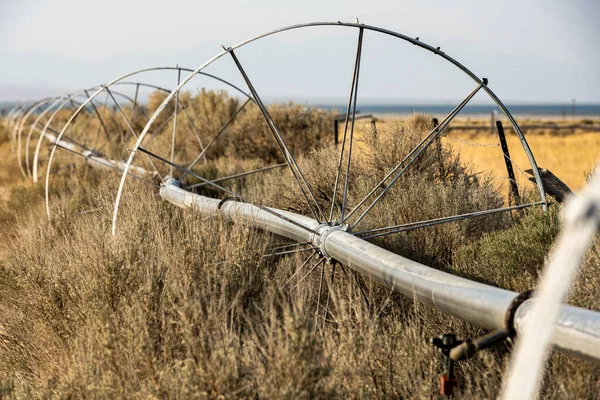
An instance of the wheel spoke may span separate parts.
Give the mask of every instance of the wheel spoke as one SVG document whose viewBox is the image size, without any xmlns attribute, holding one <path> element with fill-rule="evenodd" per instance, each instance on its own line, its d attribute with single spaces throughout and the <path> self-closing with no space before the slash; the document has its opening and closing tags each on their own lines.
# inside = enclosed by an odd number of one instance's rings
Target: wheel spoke
<svg viewBox="0 0 600 400">
<path fill-rule="evenodd" d="M 389 172 L 380 183 L 372 189 L 369 193 L 353 210 L 345 219 L 347 220 L 375 193 L 377 189 L 387 181 L 387 179 L 402 167 L 402 171 L 398 172 L 385 188 L 356 220 L 350 227 L 349 230 L 353 229 L 370 211 L 385 195 L 410 166 L 429 146 L 444 130 L 454 118 L 484 85 L 480 84 L 449 114 L 444 119 L 444 120 L 427 135 L 421 141 L 406 157 Z M 411 159 L 406 163 L 409 158 Z"/>
<path fill-rule="evenodd" d="M 303 252 L 316 249 L 316 248 L 311 246 L 311 247 L 301 249 L 297 249 L 285 251 L 274 253 L 269 253 L 262 256 L 262 258 L 272 257 L 275 256 L 291 254 Z"/>
<path fill-rule="evenodd" d="M 370 308 L 370 304 L 367 296 L 365 292 L 362 284 L 359 279 L 357 270 L 353 270 L 352 272 L 354 280 L 359 289 L 367 307 L 368 308 Z"/>
<path fill-rule="evenodd" d="M 81 129 L 82 132 L 86 132 L 92 120 L 91 113 L 90 115 L 89 110 L 85 109 L 85 111 L 84 115 L 88 116 L 87 117 L 87 120 L 85 124 Z M 93 146 L 92 149 L 94 148 Z"/>
<path fill-rule="evenodd" d="M 319 259 L 316 264 L 299 280 L 294 287 L 291 288 L 292 292 L 295 289 L 309 276 L 320 264 L 325 262 L 325 259 L 323 258 Z"/>
<path fill-rule="evenodd" d="M 293 247 L 301 246 L 305 245 L 309 245 L 312 243 L 308 241 L 307 242 L 303 242 L 290 244 L 276 247 L 274 248 L 272 248 L 268 251 L 275 251 Z"/>
<path fill-rule="evenodd" d="M 251 100 L 249 97 L 243 104 L 240 108 L 239 107 L 232 116 L 220 129 L 207 145 L 190 165 L 185 169 L 192 170 L 193 168 L 199 161 L 203 157 L 205 157 L 205 154 L 211 146 L 226 129 L 234 120 L 236 117 L 245 107 Z M 185 173 L 179 178 L 180 182 L 186 175 Z"/>
<path fill-rule="evenodd" d="M 320 307 L 321 294 L 325 273 L 325 263 L 324 261 L 321 265 L 321 272 L 319 284 L 318 289 L 317 305 L 315 313 L 315 320 L 313 333 L 316 333 L 318 319 Z"/>
<path fill-rule="evenodd" d="M 122 110 L 120 106 L 116 100 L 114 96 L 108 87 L 105 87 L 105 89 L 111 98 L 115 105 L 119 113 L 124 120 L 130 132 L 134 137 L 137 140 L 138 137 L 131 125 L 130 122 Z M 145 159 L 147 159 L 157 175 L 164 183 L 164 180 L 155 165 L 151 158 L 147 154 Z"/>
<path fill-rule="evenodd" d="M 98 145 L 98 139 L 100 131 L 103 125 L 104 127 L 102 120 L 101 122 L 98 126 L 95 137 L 94 142 L 93 149 L 96 150 Z M 103 104 L 104 109 L 106 109 L 109 96 L 108 97 L 108 93 L 105 94 L 104 106 Z M 91 101 L 91 103 L 94 108 L 95 109 L 93 101 Z M 99 115 L 97 112 L 96 110 L 97 115 Z"/>
<path fill-rule="evenodd" d="M 296 270 L 281 287 L 281 289 L 282 289 L 291 282 L 296 275 L 304 268 L 317 253 L 315 250 Z"/>
<path fill-rule="evenodd" d="M 287 164 L 283 163 L 258 169 L 233 175 L 215 179 L 209 182 L 215 183 L 247 176 L 250 175 L 275 169 L 287 166 Z M 184 187 L 185 190 L 187 190 L 207 185 L 208 183 L 202 182 Z"/>
<path fill-rule="evenodd" d="M 344 214 L 347 192 L 348 176 L 350 167 L 351 153 L 355 120 L 358 83 L 362 50 L 363 29 L 361 27 L 359 34 L 351 87 L 345 119 L 344 131 L 340 153 L 337 167 L 329 218 L 328 222 L 332 223 L 338 187 L 343 163 L 343 159 L 347 136 L 350 114 L 352 112 L 352 120 L 350 132 L 350 137 L 346 176 L 344 186 L 344 190 L 341 213 L 340 222 L 344 221 Z"/>
<path fill-rule="evenodd" d="M 77 109 L 83 104 L 72 99 L 70 99 L 69 102 L 74 109 Z M 90 144 L 88 140 L 88 135 L 85 135 L 82 141 L 83 141 L 84 145 L 88 147 L 89 149 L 90 145 Z M 90 121 L 90 119 L 87 120 L 85 126 L 80 129 L 79 128 L 79 132 L 85 132 Z M 80 116 L 82 115 L 81 111 L 77 116 L 77 118 L 81 119 Z M 86 112 L 90 113 L 88 111 L 86 108 Z M 86 114 L 84 113 L 83 113 L 84 116 Z M 77 138 L 80 139 L 81 141 L 81 138 Z"/>
<path fill-rule="evenodd" d="M 358 236 L 359 236 L 363 239 L 367 239 L 403 232 L 429 227 L 446 223 L 458 221 L 473 218 L 486 216 L 504 212 L 522 209 L 543 204 L 543 202 L 536 202 L 527 204 L 508 207 L 480 211 L 452 216 L 446 217 L 436 218 L 424 221 L 408 223 L 369 230 L 353 233 Z"/>
<path fill-rule="evenodd" d="M 322 330 L 324 333 L 325 329 L 325 325 L 329 311 L 329 306 L 330 302 L 331 292 L 333 289 L 337 262 L 333 261 L 330 282 L 326 282 L 328 283 L 328 289 L 325 308 L 325 312 L 323 322 L 323 326 Z"/>
<path fill-rule="evenodd" d="M 242 195 L 232 191 L 218 184 L 212 182 L 202 177 L 197 174 L 167 160 L 151 152 L 140 146 L 138 150 L 163 162 L 168 165 L 172 165 L 173 167 L 198 179 L 235 197 L 262 210 L 282 219 L 311 233 L 319 235 L 319 233 L 312 229 L 280 214 L 271 209 L 255 203 L 248 199 Z"/>
<path fill-rule="evenodd" d="M 179 104 L 179 89 L 176 93 L 175 100 L 174 112 L 173 127 L 172 139 L 171 148 L 171 162 L 174 163 L 175 150 L 177 127 L 177 120 L 178 120 L 177 116 Z M 178 68 L 178 72 L 177 87 L 178 87 L 180 83 L 181 73 L 181 69 Z M 171 178 L 173 178 L 173 173 L 174 169 L 171 165 L 169 172 Z"/>
<path fill-rule="evenodd" d="M 138 82 L 136 85 L 135 95 L 134 96 L 132 108 L 129 119 L 132 121 L 136 110 L 138 106 L 137 100 L 138 102 L 139 89 L 140 85 Z"/>
<path fill-rule="evenodd" d="M 172 118 L 174 118 L 175 114 L 172 114 L 160 124 L 158 128 L 154 129 L 151 133 L 149 133 L 150 138 L 148 140 L 145 145 L 149 146 L 152 141 L 161 133 L 165 126 L 166 126 L 170 123 Z"/>
<path fill-rule="evenodd" d="M 367 309 L 369 307 L 369 303 L 365 293 L 364 293 L 363 289 L 358 280 L 357 276 L 357 272 L 354 270 L 352 271 L 353 279 L 351 279 L 349 275 L 346 267 L 340 263 L 340 269 L 350 285 L 354 287 L 358 287 L 359 290 L 363 299 L 367 305 Z"/>
<path fill-rule="evenodd" d="M 86 159 L 88 161 L 89 157 L 83 154 L 63 146 L 59 143 L 56 143 L 57 148 L 65 150 L 73 155 L 77 155 Z M 161 187 L 153 182 L 132 173 L 128 171 L 127 175 L 132 177 L 145 183 L 147 183 L 155 187 Z M 107 162 L 102 162 L 102 165 L 108 168 L 121 172 L 124 170 L 120 168 L 109 161 L 110 160 L 103 159 Z"/>
<path fill-rule="evenodd" d="M 107 141 L 110 142 L 110 136 L 103 120 L 95 105 L 94 101 L 93 100 L 88 103 L 91 104 L 91 105 L 94 112 L 98 118 L 100 122 L 100 124 L 105 134 Z M 84 90 L 85 95 L 89 98 L 90 98 L 89 92 L 86 90 Z M 106 107 L 106 102 L 108 98 L 108 96 L 107 96 L 105 101 L 105 105 Z"/>
<path fill-rule="evenodd" d="M 80 147 L 84 150 L 88 151 L 92 151 L 92 149 L 90 149 L 84 145 L 73 139 L 69 137 L 67 137 L 63 135 L 63 138 L 62 136 L 61 141 L 64 141 L 69 142 L 76 145 Z M 60 132 L 50 127 L 48 127 L 47 130 L 56 135 L 58 135 Z"/>
<path fill-rule="evenodd" d="M 355 68 L 356 72 L 355 73 L 356 87 L 355 85 L 353 105 L 351 126 L 350 133 L 348 154 L 347 159 L 347 167 L 344 186 L 342 207 L 341 212 L 340 222 L 344 222 L 344 214 L 346 206 L 347 199 L 348 185 L 350 176 L 351 160 L 353 142 L 353 138 L 355 122 L 356 108 L 358 88 L 359 81 L 360 65 L 362 50 L 363 27 L 362 29 L 361 27 L 359 35 L 359 43 L 357 53 Z"/>
<path fill-rule="evenodd" d="M 187 109 L 183 103 L 181 106 L 182 110 L 186 117 L 197 140 L 199 145 L 202 152 L 204 151 L 204 147 L 201 139 L 194 122 Z M 206 164 L 206 157 L 204 157 L 204 161 Z"/>
<path fill-rule="evenodd" d="M 265 106 L 242 66 L 232 48 L 226 49 L 232 57 L 243 78 L 252 94 L 255 102 L 258 106 L 267 124 L 279 147 L 281 152 L 293 175 L 315 219 L 322 223 L 325 219 L 313 193 L 311 188 L 288 148 L 283 138 L 279 129 L 274 122 Z M 309 194 L 314 204 L 309 200 Z"/>
</svg>

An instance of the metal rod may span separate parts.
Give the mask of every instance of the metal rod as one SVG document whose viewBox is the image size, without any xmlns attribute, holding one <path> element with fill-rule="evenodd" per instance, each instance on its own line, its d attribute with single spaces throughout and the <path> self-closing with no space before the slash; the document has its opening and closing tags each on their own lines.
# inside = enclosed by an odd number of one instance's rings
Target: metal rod
<svg viewBox="0 0 600 400">
<path fill-rule="evenodd" d="M 236 111 L 224 125 L 220 129 L 207 145 L 190 165 L 185 169 L 192 170 L 193 168 L 202 157 L 205 157 L 205 154 L 211 146 L 226 129 L 234 120 L 236 117 L 245 107 L 251 100 L 249 97 Z M 179 177 L 179 182 L 187 175 L 184 173 Z"/>
<path fill-rule="evenodd" d="M 398 170 L 404 163 L 406 159 L 412 156 L 412 158 L 396 175 L 386 187 L 357 219 L 353 223 L 350 227 L 349 230 L 353 229 L 370 211 L 385 195 L 410 166 L 429 146 L 443 131 L 445 128 L 451 121 L 475 95 L 482 86 L 480 84 L 444 119 L 440 125 L 432 130 L 425 139 L 420 142 L 403 160 L 403 161 L 394 168 L 393 171 Z M 374 193 L 378 186 L 370 192 Z M 353 211 L 357 210 L 360 204 Z M 370 198 L 370 194 L 366 196 Z"/>
<path fill-rule="evenodd" d="M 137 83 L 135 92 L 134 99 L 129 119 L 133 121 L 133 118 L 135 114 L 135 112 L 138 106 L 137 102 L 139 93 L 139 89 L 140 85 L 141 84 Z"/>
<path fill-rule="evenodd" d="M 176 164 L 172 163 L 168 160 L 149 151 L 142 147 L 138 147 L 138 150 L 163 162 L 183 172 L 187 171 L 188 174 L 200 180 L 229 194 L 262 210 L 310 232 L 318 235 L 319 233 L 312 229 L 288 218 L 281 214 L 276 212 L 271 209 L 255 203 L 245 197 L 226 188 L 210 181 Z"/>
<path fill-rule="evenodd" d="M 317 261 L 317 262 L 291 289 L 292 291 L 295 289 L 309 276 L 320 264 L 325 262 L 323 258 Z"/>
<path fill-rule="evenodd" d="M 109 95 L 112 99 L 117 109 L 124 120 L 129 130 L 136 140 L 138 137 L 134 130 L 133 129 L 129 121 L 122 110 L 120 106 L 113 95 L 111 91 L 108 87 L 105 87 L 105 89 Z M 164 180 L 158 170 L 154 163 L 148 155 L 146 157 L 158 177 L 164 182 Z"/>
<path fill-rule="evenodd" d="M 328 286 L 327 296 L 326 301 L 325 312 L 323 322 L 323 327 L 322 329 L 324 333 L 325 324 L 327 317 L 329 313 L 329 308 L 331 293 L 333 289 L 334 285 L 335 274 L 337 263 L 335 260 L 332 264 L 332 268 L 330 280 L 331 283 L 327 282 Z"/>
<path fill-rule="evenodd" d="M 386 175 L 354 208 L 345 218 L 348 219 L 375 193 L 379 187 L 383 186 L 388 179 L 422 146 L 427 140 L 437 133 L 442 131 L 441 125 L 436 124 L 432 130 L 415 146 L 412 151 L 408 154 L 391 170 Z M 466 105 L 465 99 L 447 115 L 442 122 L 445 127 L 450 116 L 455 114 L 455 112 Z M 482 87 L 479 85 L 467 97 L 467 99 L 472 98 L 477 91 Z"/>
<path fill-rule="evenodd" d="M 362 239 L 368 239 L 382 236 L 397 233 L 413 230 L 456 221 L 473 218 L 491 215 L 499 213 L 522 209 L 543 204 L 542 202 L 536 202 L 527 204 L 481 211 L 446 217 L 432 219 L 423 221 L 397 225 L 358 232 L 354 233 L 356 235 L 368 235 L 366 236 L 361 236 Z"/>
<path fill-rule="evenodd" d="M 179 91 L 177 91 L 175 99 L 176 99 L 175 104 L 174 111 L 173 126 L 173 130 L 171 148 L 171 162 L 174 163 L 175 151 L 175 147 L 177 127 L 177 117 L 179 102 Z M 177 86 L 179 86 L 181 77 L 181 71 L 179 68 L 178 71 Z M 169 170 L 170 172 L 170 177 L 173 178 L 173 172 L 174 170 L 172 165 Z"/>
<path fill-rule="evenodd" d="M 352 274 L 354 278 L 354 281 L 351 279 L 347 272 L 345 267 L 341 264 L 340 263 L 340 268 L 342 271 L 348 282 L 352 287 L 357 286 L 366 305 L 369 307 L 369 303 L 367 298 L 362 288 L 362 287 L 357 279 L 357 274 L 355 270 L 352 270 Z"/>
<path fill-rule="evenodd" d="M 110 136 L 107 129 L 105 124 L 96 107 L 94 102 L 91 99 L 89 102 L 91 105 L 93 110 L 97 116 L 99 120 L 106 137 L 107 141 L 110 142 Z M 90 99 L 92 98 L 89 94 L 88 90 L 84 90 L 85 95 Z"/>
<path fill-rule="evenodd" d="M 307 265 L 310 261 L 317 253 L 315 250 L 303 263 L 302 263 L 290 277 L 282 286 L 282 288 L 284 287 L 291 282 L 296 275 L 303 269 L 305 265 Z"/>
<path fill-rule="evenodd" d="M 310 244 L 312 243 L 310 241 L 306 241 L 308 242 L 295 243 L 287 245 L 280 246 L 273 248 L 269 249 L 269 251 L 274 251 L 292 247 L 295 247 Z"/>
<path fill-rule="evenodd" d="M 93 162 L 100 164 L 104 167 L 115 170 L 120 172 L 124 171 L 122 169 L 112 163 L 108 160 L 104 158 L 99 158 L 88 156 L 75 150 L 68 147 L 58 142 L 56 147 L 65 150 L 72 154 L 77 155 Z M 147 183 L 155 187 L 160 187 L 160 186 L 151 181 L 147 180 L 132 173 L 128 171 L 128 176 L 130 176 L 145 183 Z"/>
<path fill-rule="evenodd" d="M 97 149 L 98 139 L 100 131 L 103 125 L 103 122 L 101 121 L 97 129 L 93 147 L 94 150 Z M 108 93 L 105 94 L 105 99 L 103 107 L 106 109 L 109 96 L 108 97 Z M 94 103 L 92 100 L 91 102 L 92 106 Z M 99 115 L 97 111 L 96 109 L 96 114 Z M 89 94 L 88 97 L 89 99 Z"/>
<path fill-rule="evenodd" d="M 174 114 L 172 114 L 162 122 L 159 126 L 159 127 L 154 129 L 151 134 L 152 137 L 145 143 L 145 146 L 149 146 L 152 141 L 157 137 L 158 137 L 164 128 L 164 127 L 168 125 L 174 116 Z"/>
<path fill-rule="evenodd" d="M 353 110 L 352 107 L 353 100 L 356 101 L 355 91 L 357 90 L 357 83 L 360 61 L 362 47 L 363 29 L 359 29 L 359 34 L 355 60 L 350 93 L 346 112 L 344 130 L 338 163 L 336 171 L 336 177 L 333 190 L 332 200 L 328 222 L 332 221 L 335 208 L 335 204 L 339 181 L 341 173 L 349 120 L 351 109 L 352 109 L 352 127 L 353 129 L 356 107 L 355 102 Z M 336 132 L 335 133 L 335 143 L 337 146 L 337 117 L 335 123 Z M 342 208 L 340 222 L 343 222 L 343 210 Z M 350 140 L 352 143 L 352 136 Z"/>
<path fill-rule="evenodd" d="M 215 179 L 209 182 L 215 183 L 228 180 L 247 176 L 253 174 L 267 171 L 287 166 L 287 164 L 283 163 L 258 169 L 229 176 L 224 177 Z M 183 187 L 187 190 L 207 185 L 208 184 L 203 182 Z"/>
<path fill-rule="evenodd" d="M 315 313 L 315 320 L 313 334 L 316 333 L 318 319 L 320 307 L 320 302 L 323 283 L 324 279 L 325 271 L 325 262 L 321 262 L 321 272 L 319 284 L 318 288 L 317 305 Z"/>
<path fill-rule="evenodd" d="M 184 104 L 182 104 L 181 108 L 185 115 L 198 142 L 201 151 L 204 151 L 204 147 L 201 139 L 193 120 Z M 204 161 L 206 164 L 206 157 L 204 157 Z"/>
<path fill-rule="evenodd" d="M 439 135 L 436 139 L 435 143 L 436 149 L 436 154 L 438 161 L 438 171 L 440 179 L 444 179 L 444 165 L 443 152 L 441 140 L 440 136 Z M 439 122 L 437 118 L 433 118 L 432 121 L 434 128 L 438 126 Z"/>
<path fill-rule="evenodd" d="M 80 143 L 74 139 L 67 137 L 63 135 L 63 137 L 61 140 L 61 141 L 65 141 L 73 144 L 80 147 L 85 150 L 87 151 L 91 151 L 93 150 L 83 144 Z M 55 134 L 59 133 L 54 129 L 50 127 L 48 127 L 47 130 Z"/>
<path fill-rule="evenodd" d="M 304 177 L 294 158 L 291 154 L 278 128 L 275 124 L 246 73 L 237 57 L 232 49 L 228 49 L 230 54 L 241 74 L 262 114 L 286 161 L 314 217 L 320 221 L 325 220 L 324 216 L 308 183 Z M 316 212 L 306 192 L 307 190 L 310 195 L 316 207 Z M 306 185 L 306 191 L 303 186 Z"/>
<path fill-rule="evenodd" d="M 313 250 L 316 248 L 314 246 L 306 248 L 286 251 L 274 253 L 271 253 L 263 255 L 262 258 L 277 256 L 282 255 L 293 254 L 306 251 Z"/>
<path fill-rule="evenodd" d="M 87 132 L 89 126 L 93 118 L 92 117 L 92 113 L 88 110 L 86 108 L 84 115 L 88 116 L 87 117 L 87 119 L 84 125 L 81 129 L 81 132 Z"/>
<path fill-rule="evenodd" d="M 360 64 L 362 51 L 362 42 L 364 29 L 363 31 L 362 27 L 359 31 L 359 43 L 356 60 L 355 70 L 356 80 L 353 103 L 352 118 L 350 133 L 349 146 L 347 160 L 347 167 L 344 186 L 343 195 L 343 199 L 341 213 L 340 222 L 344 222 L 344 215 L 346 206 L 347 198 L 348 187 L 350 175 L 351 160 L 353 143 L 353 138 L 355 123 L 356 108 L 358 88 L 359 82 Z"/>
<path fill-rule="evenodd" d="M 352 273 L 357 286 L 358 286 L 364 301 L 367 306 L 367 308 L 370 308 L 370 303 L 362 285 L 358 277 L 358 274 L 355 269 L 354 271 L 353 269 Z"/>
</svg>

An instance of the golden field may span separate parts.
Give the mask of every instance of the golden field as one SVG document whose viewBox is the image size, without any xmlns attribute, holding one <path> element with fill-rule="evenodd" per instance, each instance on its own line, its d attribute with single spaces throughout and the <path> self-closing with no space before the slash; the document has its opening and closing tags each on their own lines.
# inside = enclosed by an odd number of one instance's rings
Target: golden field
<svg viewBox="0 0 600 400">
<path fill-rule="evenodd" d="M 587 175 L 600 160 L 600 131 L 580 130 L 570 130 L 530 129 L 523 132 L 539 167 L 548 169 L 575 191 L 583 187 Z M 443 134 L 442 143 L 444 148 L 451 149 L 460 155 L 461 162 L 470 166 L 475 172 L 492 173 L 496 182 L 508 194 L 508 182 L 506 168 L 496 131 L 491 132 L 489 117 L 465 117 L 455 119 L 451 126 L 479 126 L 489 128 L 478 130 L 464 130 L 452 129 Z M 511 129 L 507 129 L 508 123 L 503 121 L 511 159 L 515 167 L 515 175 L 520 188 L 534 188 L 528 180 L 529 175 L 523 171 L 531 168 L 528 160 L 517 137 Z M 535 125 L 594 125 L 600 127 L 600 122 L 589 118 L 571 119 L 544 117 L 542 118 L 528 118 L 516 119 L 519 126 Z M 394 124 L 396 118 L 378 121 L 378 129 L 385 129 L 386 125 Z"/>
<path fill-rule="evenodd" d="M 534 154 L 538 167 L 545 168 L 551 171 L 572 189 L 577 190 L 584 186 L 586 174 L 597 164 L 600 153 L 600 133 L 581 133 L 570 136 L 563 136 L 543 134 L 528 134 L 526 138 Z M 463 161 L 470 164 L 477 170 L 493 172 L 505 186 L 506 169 L 500 148 L 494 147 L 475 147 L 445 138 L 443 142 L 444 146 L 450 147 L 459 152 Z M 484 144 L 496 144 L 498 139 L 490 134 L 454 133 L 449 137 Z M 528 169 L 529 163 L 525 153 L 521 151 L 514 151 L 511 155 L 511 159 L 518 165 Z M 516 135 L 508 135 L 507 140 L 510 149 L 516 149 L 520 144 Z M 517 180 L 521 186 L 525 186 L 527 182 L 527 177 L 517 170 L 515 171 Z"/>
</svg>

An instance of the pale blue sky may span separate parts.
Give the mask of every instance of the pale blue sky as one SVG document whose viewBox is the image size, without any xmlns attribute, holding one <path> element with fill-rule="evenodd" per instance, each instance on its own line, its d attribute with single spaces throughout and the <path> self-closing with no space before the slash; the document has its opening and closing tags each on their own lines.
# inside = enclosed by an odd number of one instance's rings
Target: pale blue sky
<svg viewBox="0 0 600 400">
<path fill-rule="evenodd" d="M 579 103 L 600 101 L 600 0 L 557 1 L 513 0 L 499 2 L 473 1 L 421 1 L 355 0 L 333 1 L 233 0 L 211 1 L 154 0 L 138 1 L 112 0 L 92 1 L 70 0 L 0 0 L 0 100 L 31 98 L 106 82 L 132 70 L 150 66 L 177 64 L 194 69 L 220 50 L 220 44 L 230 45 L 275 28 L 296 23 L 315 21 L 352 21 L 357 17 L 363 22 L 397 31 L 437 46 L 481 76 L 488 77 L 493 90 L 506 102 L 568 102 L 575 97 Z M 348 89 L 356 42 L 356 31 L 342 28 L 313 28 L 270 38 L 240 51 L 240 56 L 263 96 L 273 98 L 343 98 Z M 365 35 L 364 64 L 359 92 L 362 99 L 384 99 L 449 101 L 464 97 L 473 85 L 440 59 L 404 42 L 400 43 L 374 35 Z M 224 59 L 210 70 L 241 84 L 237 71 Z"/>
</svg>

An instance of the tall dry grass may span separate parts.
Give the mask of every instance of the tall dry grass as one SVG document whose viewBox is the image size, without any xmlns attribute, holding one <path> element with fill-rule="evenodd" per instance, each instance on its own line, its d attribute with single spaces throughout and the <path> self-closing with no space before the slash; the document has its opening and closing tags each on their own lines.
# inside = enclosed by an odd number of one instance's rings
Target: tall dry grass
<svg viewBox="0 0 600 400">
<path fill-rule="evenodd" d="M 416 161 L 354 230 L 358 231 L 501 207 L 504 201 L 487 176 L 478 174 L 463 166 L 457 154 L 447 149 L 439 153 L 432 146 Z M 347 210 L 351 210 L 374 188 L 378 188 L 370 200 L 374 200 L 384 189 L 384 185 L 378 186 L 379 182 L 409 153 L 432 127 L 430 118 L 417 116 L 387 124 L 377 136 L 372 135 L 369 127 L 361 127 L 362 131 L 358 132 L 359 141 L 353 150 L 348 192 Z M 421 262 L 440 268 L 452 262 L 452 254 L 455 248 L 479 237 L 483 234 L 505 227 L 510 223 L 510 216 L 501 214 L 481 219 L 472 219 L 453 224 L 441 225 L 428 229 L 426 235 L 419 231 L 377 239 L 377 244 Z M 315 150 L 299 160 L 299 164 L 318 199 L 321 207 L 329 215 L 336 175 L 339 150 L 331 147 Z M 306 214 L 310 212 L 302 195 L 287 169 L 268 176 L 259 197 L 265 200 L 268 204 Z M 342 175 L 336 198 L 335 217 L 339 216 L 342 203 L 345 174 Z M 348 222 L 352 224 L 367 207 L 363 206 Z M 345 160 L 341 170 L 347 170 Z"/>
<path fill-rule="evenodd" d="M 539 166 L 550 170 L 574 190 L 579 190 L 585 185 L 587 172 L 592 171 L 600 158 L 600 134 L 592 132 L 580 132 L 573 134 L 569 133 L 534 130 L 525 133 L 527 141 L 530 146 Z M 444 146 L 451 148 L 460 153 L 464 162 L 471 164 L 474 169 L 494 174 L 496 181 L 503 186 L 503 190 L 508 194 L 508 184 L 505 164 L 500 147 L 483 147 L 478 145 L 491 146 L 499 144 L 497 135 L 491 135 L 488 131 L 470 132 L 451 131 L 444 140 Z M 524 152 L 520 150 L 520 142 L 517 136 L 507 129 L 507 141 L 511 154 L 511 159 L 523 170 L 530 168 L 528 160 Z M 515 170 L 517 182 L 523 187 L 527 187 L 529 175 L 521 173 L 519 169 Z"/>
<path fill-rule="evenodd" d="M 151 188 L 132 183 L 124 195 L 118 238 L 110 235 L 110 218 L 117 181 L 112 175 L 79 169 L 53 186 L 53 219 L 45 219 L 40 187 L 14 190 L 10 201 L 2 203 L 3 226 L 2 245 L 7 252 L 0 262 L 0 395 L 11 398 L 434 398 L 441 366 L 439 356 L 427 340 L 450 329 L 462 337 L 482 335 L 485 331 L 395 294 L 368 280 L 362 280 L 370 302 L 365 304 L 357 287 L 338 272 L 331 288 L 330 314 L 316 313 L 320 271 L 313 274 L 293 288 L 283 285 L 306 258 L 303 254 L 264 259 L 263 254 L 282 240 L 259 231 L 181 210 L 159 200 Z M 554 204 L 549 215 L 534 212 L 441 226 L 379 241 L 382 246 L 464 276 L 518 290 L 534 287 L 540 270 L 559 226 L 559 207 Z M 488 180 L 463 167 L 457 154 L 448 151 L 428 153 L 364 223 L 367 228 L 501 204 L 503 196 Z M 351 206 L 404 154 L 428 126 L 427 119 L 419 117 L 399 122 L 375 137 L 362 136 L 352 168 Z M 598 398 L 600 371 L 597 365 L 555 353 L 550 361 L 543 398 Z M 503 345 L 456 366 L 460 383 L 456 398 L 495 398 L 498 393 L 509 350 Z M 288 173 L 278 172 L 241 181 L 239 189 L 272 205 L 307 212 Z M 335 161 L 332 150 L 326 147 L 296 154 L 323 207 L 327 206 L 333 185 Z M 595 244 L 586 260 L 583 276 L 570 299 L 576 304 L 600 310 L 596 295 L 599 245 Z M 211 168 L 215 177 L 231 166 L 237 156 L 226 153 Z M 331 265 L 325 265 L 325 277 L 331 274 Z M 323 302 L 327 284 L 320 295 Z"/>
<path fill-rule="evenodd" d="M 171 159 L 171 144 L 175 119 L 177 124 L 174 161 L 183 166 L 189 165 L 244 104 L 239 99 L 231 97 L 224 91 L 209 91 L 203 90 L 195 94 L 184 92 L 180 93 L 178 111 L 175 118 L 175 99 L 169 102 L 150 128 L 143 144 L 147 149 L 167 159 Z M 96 98 L 95 110 L 90 106 L 85 108 L 64 128 L 75 110 L 72 106 L 66 106 L 54 115 L 51 126 L 56 134 L 64 129 L 64 140 L 80 145 L 85 149 L 94 150 L 106 158 L 117 160 L 126 159 L 150 117 L 167 96 L 164 92 L 156 91 L 151 94 L 147 104 L 140 104 L 136 107 L 125 102 L 120 103 L 121 112 L 110 99 L 104 104 L 103 93 Z M 206 159 L 213 163 L 219 159 L 249 162 L 257 167 L 283 162 L 280 152 L 257 106 L 251 102 L 242 109 L 205 153 Z M 312 148 L 318 148 L 333 141 L 333 113 L 289 103 L 273 105 L 270 109 L 271 116 L 280 128 L 285 141 L 293 154 L 301 154 Z M 33 166 L 33 157 L 40 132 L 51 112 L 34 129 L 28 148 L 29 164 Z M 22 132 L 23 164 L 25 160 L 26 138 L 37 116 L 33 114 L 24 122 Z M 50 147 L 45 139 L 41 152 L 40 177 L 47 166 Z M 66 164 L 76 162 L 77 156 L 59 152 L 64 162 L 57 161 L 52 167 L 57 170 Z M 153 167 L 144 155 L 136 158 L 133 164 L 153 171 Z M 161 176 L 169 174 L 169 166 L 153 160 Z M 188 176 L 189 183 L 197 181 Z M 197 167 L 203 167 L 203 161 Z"/>
</svg>

